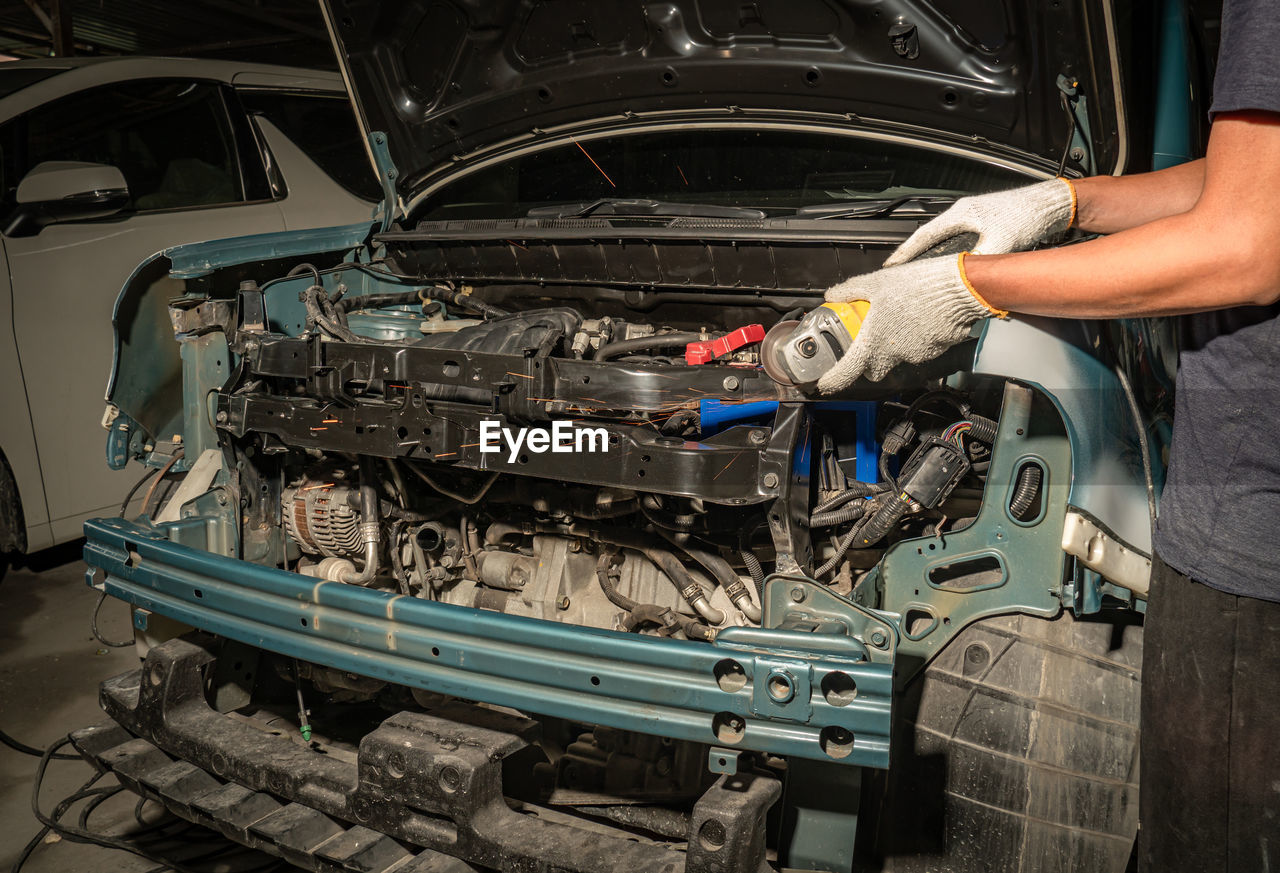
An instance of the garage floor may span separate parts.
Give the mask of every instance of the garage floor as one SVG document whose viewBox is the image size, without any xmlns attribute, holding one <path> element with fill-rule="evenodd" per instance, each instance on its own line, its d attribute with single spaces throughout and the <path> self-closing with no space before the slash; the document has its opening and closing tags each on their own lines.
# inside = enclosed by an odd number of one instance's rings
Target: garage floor
<svg viewBox="0 0 1280 873">
<path fill-rule="evenodd" d="M 0 730 L 28 745 L 41 748 L 70 731 L 105 719 L 96 702 L 99 681 L 138 666 L 133 648 L 107 648 L 93 639 L 89 620 L 99 594 L 85 585 L 80 541 L 33 556 L 29 566 L 8 570 L 0 585 Z M 8 872 L 29 840 L 41 830 L 30 809 L 31 790 L 38 759 L 0 745 L 0 870 Z M 71 869 L 83 873 L 135 873 L 157 869 L 153 861 L 101 846 L 74 843 L 54 837 L 54 842 L 40 845 L 22 869 L 24 873 L 60 873 Z M 136 797 L 125 792 L 103 804 L 90 818 L 90 829 L 99 833 L 138 834 L 143 828 L 134 820 Z M 45 812 L 78 788 L 93 772 L 81 761 L 55 761 L 50 764 L 41 796 Z M 227 843 L 208 831 L 176 822 L 158 835 L 174 834 L 174 840 L 161 845 L 167 852 L 216 851 Z M 127 639 L 131 634 L 127 606 L 110 598 L 103 606 L 98 627 L 107 639 Z M 279 869 L 284 866 L 261 854 L 242 851 L 225 860 L 228 870 Z M 153 827 L 162 820 L 154 803 L 142 809 L 142 820 Z M 75 824 L 77 806 L 68 818 Z"/>
</svg>

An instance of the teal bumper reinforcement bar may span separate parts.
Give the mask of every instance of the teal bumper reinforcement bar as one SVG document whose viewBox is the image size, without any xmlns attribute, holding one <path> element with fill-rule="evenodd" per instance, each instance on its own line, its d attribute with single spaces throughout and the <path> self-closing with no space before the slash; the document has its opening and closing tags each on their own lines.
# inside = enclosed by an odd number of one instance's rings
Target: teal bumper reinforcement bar
<svg viewBox="0 0 1280 873">
<path fill-rule="evenodd" d="M 862 661 L 845 638 L 783 630 L 729 629 L 709 644 L 575 626 L 479 610 L 314 579 L 172 543 L 157 529 L 117 519 L 94 519 L 85 525 L 89 581 L 130 604 L 215 634 L 284 655 L 399 684 L 544 715 L 702 743 L 877 768 L 888 767 L 893 664 Z"/>
</svg>

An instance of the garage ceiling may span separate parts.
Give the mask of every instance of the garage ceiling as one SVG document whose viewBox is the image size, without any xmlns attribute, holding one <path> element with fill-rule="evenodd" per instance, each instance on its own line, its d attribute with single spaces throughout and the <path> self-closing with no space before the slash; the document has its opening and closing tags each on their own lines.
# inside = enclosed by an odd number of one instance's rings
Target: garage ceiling
<svg viewBox="0 0 1280 873">
<path fill-rule="evenodd" d="M 335 67 L 317 0 L 80 0 L 0 0 L 0 55 L 16 58 L 46 57 L 52 54 L 73 54 L 83 56 L 132 54 L 212 57 L 329 68 Z"/>
</svg>

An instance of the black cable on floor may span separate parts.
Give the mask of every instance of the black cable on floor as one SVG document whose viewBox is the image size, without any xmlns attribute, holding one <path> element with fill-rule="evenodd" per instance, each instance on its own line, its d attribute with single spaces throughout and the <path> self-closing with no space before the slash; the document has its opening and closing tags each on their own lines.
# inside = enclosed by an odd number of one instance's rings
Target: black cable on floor
<svg viewBox="0 0 1280 873">
<path fill-rule="evenodd" d="M 49 826 L 44 826 L 25 846 L 11 869 L 11 873 L 20 873 L 22 868 L 50 831 Z M 63 800 L 55 809 L 55 817 L 66 812 L 74 803 L 85 796 L 88 789 L 102 777 L 103 773 L 95 773 L 75 792 Z"/>
<path fill-rule="evenodd" d="M 40 749 L 33 747 L 21 742 L 4 732 L 0 730 L 0 743 L 16 751 L 38 758 L 44 754 Z M 57 754 L 52 757 L 56 760 L 82 760 L 81 756 L 77 755 L 63 754 Z"/>
</svg>

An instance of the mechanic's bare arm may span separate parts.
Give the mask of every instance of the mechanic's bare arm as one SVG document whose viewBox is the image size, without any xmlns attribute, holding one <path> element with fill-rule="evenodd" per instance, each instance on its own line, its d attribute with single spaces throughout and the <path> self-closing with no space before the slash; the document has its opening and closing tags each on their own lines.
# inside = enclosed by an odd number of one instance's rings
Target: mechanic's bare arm
<svg viewBox="0 0 1280 873">
<path fill-rule="evenodd" d="M 1204 182 L 1205 160 L 1201 159 L 1158 171 L 1128 176 L 1098 176 L 1073 181 L 1077 199 L 1074 226 L 1086 232 L 1111 234 L 1190 210 L 1200 197 Z"/>
<path fill-rule="evenodd" d="M 968 282 L 993 308 L 1063 317 L 1101 318 L 1184 313 L 1253 304 L 1268 305 L 1280 297 L 1280 115 L 1263 111 L 1218 115 L 1211 134 L 1200 195 L 1188 210 L 1085 243 L 1052 250 L 989 256 L 970 255 L 963 261 Z M 1109 204 L 1110 194 L 1097 194 L 1100 217 L 1089 219 L 1106 222 L 1120 208 Z"/>
</svg>

